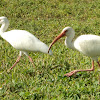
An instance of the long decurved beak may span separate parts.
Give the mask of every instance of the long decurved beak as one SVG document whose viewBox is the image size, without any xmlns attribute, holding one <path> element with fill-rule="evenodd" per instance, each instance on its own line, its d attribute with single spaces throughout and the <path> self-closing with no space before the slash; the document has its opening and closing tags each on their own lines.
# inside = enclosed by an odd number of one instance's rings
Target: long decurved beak
<svg viewBox="0 0 100 100">
<path fill-rule="evenodd" d="M 65 32 L 66 33 L 64 30 L 63 32 L 58 35 L 53 41 L 50 45 L 48 51 L 49 54 L 49 51 L 54 43 L 62 37 L 66 36 Z"/>
</svg>

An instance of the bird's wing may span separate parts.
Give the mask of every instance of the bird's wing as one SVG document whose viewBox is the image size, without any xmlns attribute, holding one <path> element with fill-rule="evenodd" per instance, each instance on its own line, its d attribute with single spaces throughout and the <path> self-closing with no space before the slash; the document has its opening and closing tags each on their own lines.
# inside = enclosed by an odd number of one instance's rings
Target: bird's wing
<svg viewBox="0 0 100 100">
<path fill-rule="evenodd" d="M 33 45 L 35 45 L 35 42 L 40 40 L 35 37 L 35 36 L 28 32 L 23 30 L 11 30 L 13 31 L 9 31 L 2 34 L 2 37 L 8 42 L 15 48 L 18 49 L 22 49 L 20 48 L 26 49 L 32 46 Z"/>
<path fill-rule="evenodd" d="M 89 56 L 91 55 L 92 56 L 99 56 L 100 54 L 100 37 L 95 35 L 82 35 L 76 39 L 74 43 L 75 48 L 79 51 Z"/>
<path fill-rule="evenodd" d="M 7 41 L 15 48 L 22 51 L 39 51 L 44 53 L 48 53 L 48 46 L 44 43 L 42 42 L 32 34 L 26 31 L 22 30 L 14 30 L 6 32 L 1 36 Z M 51 50 L 49 54 L 50 54 L 51 56 L 52 52 Z"/>
</svg>

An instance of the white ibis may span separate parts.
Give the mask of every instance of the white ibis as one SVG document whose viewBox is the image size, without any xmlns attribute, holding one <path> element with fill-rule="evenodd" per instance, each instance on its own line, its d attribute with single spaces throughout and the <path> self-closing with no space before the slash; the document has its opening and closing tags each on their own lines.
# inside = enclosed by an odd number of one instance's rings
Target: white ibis
<svg viewBox="0 0 100 100">
<path fill-rule="evenodd" d="M 9 22 L 7 18 L 3 16 L 4 17 L 0 17 L 0 24 L 2 24 L 0 29 L 0 33 L 1 37 L 11 44 L 14 48 L 20 51 L 19 56 L 15 63 L 14 63 L 10 69 L 12 69 L 19 61 L 21 57 L 22 53 L 24 53 L 29 59 L 31 63 L 32 61 L 33 66 L 34 66 L 32 58 L 28 55 L 28 51 L 32 51 L 35 52 L 35 51 L 39 52 L 48 53 L 48 46 L 42 42 L 32 34 L 24 30 L 13 30 L 6 32 L 5 32 L 7 29 L 9 25 Z M 52 55 L 52 51 L 51 50 L 49 54 Z"/>
<path fill-rule="evenodd" d="M 68 76 L 69 77 L 78 72 L 85 71 L 93 71 L 94 69 L 94 62 L 95 60 L 98 64 L 100 68 L 100 64 L 98 60 L 98 56 L 100 56 L 100 36 L 94 35 L 83 35 L 79 36 L 76 40 L 73 41 L 74 35 L 75 37 L 75 32 L 73 28 L 69 27 L 65 27 L 62 31 L 61 34 L 58 35 L 53 41 L 49 47 L 48 53 L 50 49 L 54 43 L 62 37 L 67 36 L 65 40 L 65 45 L 69 48 L 75 50 L 77 50 L 82 53 L 92 58 L 92 67 L 91 69 L 87 69 L 83 70 L 82 69 L 78 70 L 74 70 L 64 75 L 64 76 Z"/>
</svg>

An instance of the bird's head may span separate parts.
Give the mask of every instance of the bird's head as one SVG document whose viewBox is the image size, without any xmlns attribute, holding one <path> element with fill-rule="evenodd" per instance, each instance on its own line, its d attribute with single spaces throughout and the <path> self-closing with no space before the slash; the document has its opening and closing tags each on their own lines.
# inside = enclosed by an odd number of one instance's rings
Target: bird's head
<svg viewBox="0 0 100 100">
<path fill-rule="evenodd" d="M 54 43 L 62 37 L 67 36 L 67 37 L 72 36 L 70 35 L 74 33 L 74 32 L 73 28 L 69 27 L 65 27 L 62 31 L 53 41 L 50 45 L 48 51 L 49 54 L 49 51 Z"/>
</svg>

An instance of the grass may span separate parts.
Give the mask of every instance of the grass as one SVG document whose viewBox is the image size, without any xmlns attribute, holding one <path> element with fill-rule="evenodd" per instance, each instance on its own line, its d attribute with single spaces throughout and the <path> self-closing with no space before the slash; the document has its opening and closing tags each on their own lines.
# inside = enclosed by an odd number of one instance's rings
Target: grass
<svg viewBox="0 0 100 100">
<path fill-rule="evenodd" d="M 70 70 L 79 69 L 84 69 L 91 68 L 91 59 L 88 57 L 81 54 L 77 51 L 74 51 L 65 47 L 64 42 L 64 38 L 63 38 L 56 43 L 52 48 L 53 54 L 55 55 L 51 56 L 41 53 L 34 53 L 30 52 L 30 56 L 33 58 L 36 68 L 33 68 L 27 57 L 23 55 L 22 59 L 20 61 L 13 70 L 9 73 L 7 73 L 7 69 L 9 69 L 15 61 L 19 53 L 19 51 L 15 50 L 11 45 L 1 38 L 0 39 L 0 73 L 1 71 L 0 78 L 0 99 L 3 100 L 99 100 L 100 96 L 100 85 L 98 85 L 99 80 L 100 72 L 96 63 L 95 64 L 95 71 L 93 72 L 83 72 L 77 73 L 76 77 L 73 76 L 68 78 L 63 76 L 66 73 L 72 71 Z M 28 31 L 35 35 L 35 36 L 48 45 L 51 43 L 54 38 L 55 37 L 61 32 L 64 27 L 69 26 L 73 27 L 75 29 L 76 33 L 76 37 L 82 34 L 94 34 L 99 35 L 100 31 L 99 26 L 100 28 L 100 11 L 99 13 L 100 5 L 100 1 L 98 0 L 13 0 L 0 0 L 0 16 L 5 16 L 9 19 L 10 25 L 8 29 L 8 30 L 19 29 L 23 29 Z"/>
</svg>

